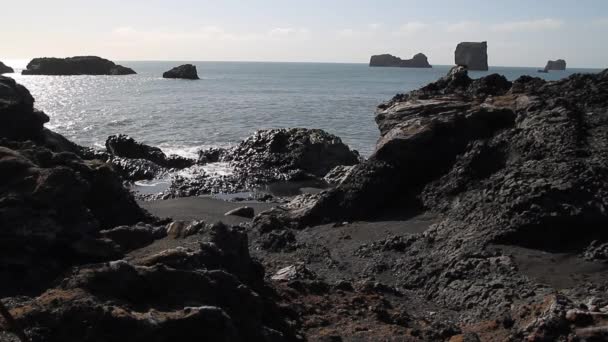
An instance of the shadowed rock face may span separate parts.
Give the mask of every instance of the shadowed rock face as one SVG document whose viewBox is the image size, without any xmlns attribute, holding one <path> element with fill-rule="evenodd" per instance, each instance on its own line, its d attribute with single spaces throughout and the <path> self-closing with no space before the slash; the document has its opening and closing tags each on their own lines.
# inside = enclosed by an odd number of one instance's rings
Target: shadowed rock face
<svg viewBox="0 0 608 342">
<path fill-rule="evenodd" d="M 547 62 L 547 64 L 544 69 L 545 71 L 556 70 L 561 71 L 566 70 L 566 61 L 562 59 L 560 59 L 553 61 L 551 60 Z"/>
<path fill-rule="evenodd" d="M 34 100 L 28 90 L 10 78 L 0 77 L 0 175 L 3 184 L 0 188 L 0 247 L 3 251 L 0 261 L 0 273 L 3 279 L 12 279 L 0 285 L 0 295 L 40 288 L 68 266 L 115 256 L 120 254 L 109 241 L 98 239 L 97 234 L 101 229 L 153 219 L 138 206 L 129 192 L 123 188 L 121 179 L 108 165 L 94 160 L 84 160 L 79 156 L 83 149 L 42 126 L 50 119 L 42 112 L 33 108 Z"/>
<path fill-rule="evenodd" d="M 455 64 L 458 65 L 465 66 L 470 70 L 488 71 L 488 65 L 487 42 L 464 42 L 459 44 L 458 43 L 455 53 Z"/>
<path fill-rule="evenodd" d="M 197 72 L 196 66 L 190 64 L 186 64 L 174 68 L 164 73 L 163 74 L 163 78 L 184 79 L 188 79 L 195 80 L 199 79 Z"/>
<path fill-rule="evenodd" d="M 468 323 L 504 317 L 513 317 L 507 323 L 514 340 L 558 340 L 576 332 L 564 317 L 567 310 L 575 308 L 575 302 L 584 301 L 598 284 L 573 289 L 568 299 L 547 297 L 556 290 L 537 283 L 517 271 L 509 256 L 491 249 L 491 245 L 497 244 L 548 252 L 564 252 L 601 259 L 608 239 L 608 70 L 598 74 L 579 74 L 554 82 L 525 76 L 511 82 L 496 74 L 479 79 L 469 78 L 465 67 L 454 67 L 446 77 L 408 94 L 397 95 L 390 101 L 378 107 L 376 118 L 381 134 L 374 153 L 369 159 L 354 167 L 335 188 L 317 195 L 301 196 L 284 207 L 259 214 L 254 220 L 254 229 L 264 238 L 282 232 L 323 223 L 378 219 L 385 208 L 394 208 L 402 212 L 431 212 L 439 214 L 440 220 L 423 233 L 399 236 L 400 251 L 392 260 L 387 252 L 396 237 L 381 239 L 365 262 L 382 265 L 392 273 L 400 273 L 399 285 L 412 290 L 447 309 L 454 310 Z M 559 306 L 564 310 L 555 317 L 536 321 L 519 320 L 518 312 L 523 312 L 530 303 Z"/>
<path fill-rule="evenodd" d="M 27 69 L 22 71 L 22 75 L 125 75 L 137 73 L 131 69 L 116 64 L 106 59 L 94 56 L 78 56 L 67 58 L 35 58 L 27 64 Z"/>
<path fill-rule="evenodd" d="M 6 65 L 0 61 L 0 74 L 7 73 L 12 73 L 14 72 L 13 68 L 10 67 Z"/>
<path fill-rule="evenodd" d="M 389 54 L 377 55 L 372 56 L 370 60 L 370 67 L 395 67 L 418 68 L 433 68 L 428 62 L 427 57 L 421 53 L 417 53 L 412 59 L 406 60 L 402 60 L 401 58 L 393 56 Z"/>
</svg>

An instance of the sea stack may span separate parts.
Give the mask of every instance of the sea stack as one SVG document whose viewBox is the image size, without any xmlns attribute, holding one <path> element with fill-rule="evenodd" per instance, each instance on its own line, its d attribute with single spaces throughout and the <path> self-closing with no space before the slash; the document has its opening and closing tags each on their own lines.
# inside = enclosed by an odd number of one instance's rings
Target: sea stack
<svg viewBox="0 0 608 342">
<path fill-rule="evenodd" d="M 546 65 L 544 70 L 546 71 L 555 70 L 562 71 L 566 70 L 566 61 L 562 59 L 560 59 L 553 61 L 554 60 L 549 60 Z"/>
<path fill-rule="evenodd" d="M 163 74 L 163 78 L 182 79 L 198 80 L 199 78 L 197 72 L 196 66 L 190 64 L 186 64 L 174 68 L 164 73 Z"/>
<path fill-rule="evenodd" d="M 455 64 L 465 66 L 470 70 L 487 71 L 488 67 L 487 42 L 463 42 L 457 45 L 455 53 Z"/>
<path fill-rule="evenodd" d="M 7 73 L 12 73 L 14 72 L 13 68 L 10 67 L 6 65 L 2 62 L 0 60 L 0 74 Z"/>
<path fill-rule="evenodd" d="M 371 57 L 369 65 L 371 67 L 394 67 L 417 68 L 432 68 L 428 61 L 427 56 L 422 53 L 417 53 L 419 54 L 414 55 L 412 59 L 404 60 L 398 57 L 389 54 L 375 55 Z"/>
<path fill-rule="evenodd" d="M 64 76 L 77 75 L 124 75 L 137 74 L 134 70 L 114 63 L 106 59 L 95 56 L 77 56 L 68 58 L 35 58 L 27 64 L 27 69 L 22 71 L 22 75 L 60 75 Z"/>
</svg>

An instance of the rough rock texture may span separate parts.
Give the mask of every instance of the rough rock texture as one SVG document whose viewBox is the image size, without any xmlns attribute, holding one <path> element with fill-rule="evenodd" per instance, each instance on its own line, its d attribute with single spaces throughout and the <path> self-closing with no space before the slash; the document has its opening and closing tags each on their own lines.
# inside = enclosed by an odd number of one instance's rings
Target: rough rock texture
<svg viewBox="0 0 608 342">
<path fill-rule="evenodd" d="M 545 71 L 556 70 L 561 71 L 566 70 L 566 61 L 562 59 L 559 59 L 554 61 L 552 60 L 548 61 L 544 69 Z"/>
<path fill-rule="evenodd" d="M 250 190 L 260 186 L 272 183 L 289 181 L 298 182 L 315 182 L 323 183 L 322 178 L 334 167 L 342 165 L 354 165 L 360 162 L 358 152 L 351 150 L 336 136 L 319 129 L 289 128 L 291 129 L 278 129 L 260 130 L 231 149 L 215 149 L 203 151 L 199 154 L 199 163 L 203 164 L 216 161 L 228 162 L 234 170 L 232 174 L 219 178 L 210 177 L 204 173 L 197 177 L 189 178 L 175 177 L 171 186 L 166 196 L 177 197 L 194 196 L 218 192 L 231 193 Z"/>
<path fill-rule="evenodd" d="M 438 222 L 422 233 L 390 236 L 360 249 L 356 254 L 379 270 L 388 270 L 399 286 L 412 291 L 446 310 L 458 312 L 457 322 L 467 331 L 479 333 L 483 340 L 497 340 L 496 334 L 516 340 L 566 340 L 567 336 L 602 335 L 603 316 L 593 315 L 591 306 L 585 306 L 580 320 L 568 320 L 567 313 L 594 296 L 603 304 L 607 299 L 603 282 L 578 282 L 579 286 L 552 297 L 562 287 L 540 283 L 518 271 L 517 248 L 540 252 L 582 254 L 591 259 L 603 259 L 604 243 L 608 242 L 608 97 L 608 70 L 598 74 L 578 74 L 555 82 L 524 76 L 511 83 L 501 76 L 493 75 L 474 80 L 468 77 L 466 68 L 456 66 L 446 77 L 409 94 L 399 95 L 378 108 L 376 120 L 382 133 L 373 155 L 353 169 L 337 187 L 317 195 L 301 196 L 286 206 L 257 215 L 253 227 L 263 243 L 270 235 L 327 222 L 340 222 L 365 219 L 373 221 L 389 207 L 403 215 L 432 211 L 439 216 Z M 484 320 L 501 326 L 491 329 L 483 328 Z M 300 237 L 291 235 L 296 244 Z"/>
<path fill-rule="evenodd" d="M 488 71 L 488 65 L 487 42 L 464 42 L 458 44 L 455 53 L 455 65 L 466 66 L 470 70 Z"/>
<path fill-rule="evenodd" d="M 163 78 L 169 78 L 176 79 L 174 78 L 183 79 L 198 80 L 199 78 L 197 72 L 196 66 L 190 64 L 186 64 L 174 68 L 168 71 L 163 73 Z"/>
<path fill-rule="evenodd" d="M 106 160 L 114 165 L 116 169 L 118 169 L 125 179 L 132 181 L 144 179 L 151 179 L 156 177 L 167 169 L 181 169 L 189 167 L 195 164 L 194 160 L 175 155 L 167 156 L 161 149 L 136 142 L 133 138 L 125 135 L 114 135 L 107 138 L 105 145 L 109 156 L 106 156 Z"/>
<path fill-rule="evenodd" d="M 14 72 L 13 68 L 10 67 L 6 65 L 2 62 L 0 60 L 0 74 L 8 73 L 12 73 Z"/>
<path fill-rule="evenodd" d="M 412 59 L 406 60 L 402 60 L 401 58 L 393 56 L 389 54 L 375 55 L 371 57 L 369 65 L 371 67 L 395 67 L 418 68 L 433 68 L 428 62 L 427 57 L 421 53 L 417 53 Z"/>
<path fill-rule="evenodd" d="M 106 59 L 94 56 L 76 56 L 78 57 L 60 58 L 36 58 L 29 62 L 25 70 L 21 71 L 23 75 L 128 75 L 137 73 L 131 69 L 114 63 Z"/>
<path fill-rule="evenodd" d="M 33 341 L 161 341 L 180 340 L 239 341 L 297 341 L 288 322 L 289 312 L 278 307 L 270 300 L 272 293 L 265 285 L 263 268 L 249 256 L 246 234 L 220 224 L 211 227 L 205 234 L 209 238 L 195 247 L 170 249 L 153 255 L 80 267 L 75 269 L 56 287 L 48 290 L 35 298 L 16 298 L 11 304 L 12 314 Z"/>
<path fill-rule="evenodd" d="M 111 241 L 100 239 L 97 233 L 103 229 L 145 221 L 151 221 L 152 217 L 138 206 L 129 192 L 123 188 L 120 178 L 108 165 L 96 160 L 84 160 L 77 154 L 82 150 L 59 135 L 43 128 L 43 124 L 49 120 L 43 112 L 33 109 L 34 100 L 27 90 L 10 78 L 0 77 L 0 175 L 2 182 L 0 189 L 0 248 L 3 252 L 0 258 L 0 273 L 3 279 L 11 279 L 0 284 L 0 296 L 15 291 L 26 291 L 44 286 L 68 266 L 102 259 L 106 256 L 114 256 L 118 253 Z M 93 251 L 86 246 L 98 246 Z"/>
</svg>

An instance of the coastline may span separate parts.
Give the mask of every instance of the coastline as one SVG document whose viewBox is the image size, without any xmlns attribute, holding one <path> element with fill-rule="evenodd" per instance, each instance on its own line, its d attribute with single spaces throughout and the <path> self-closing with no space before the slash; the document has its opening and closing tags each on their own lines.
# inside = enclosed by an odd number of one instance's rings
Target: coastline
<svg viewBox="0 0 608 342">
<path fill-rule="evenodd" d="M 480 78 L 470 77 L 466 68 L 454 67 L 446 76 L 419 89 L 398 95 L 377 107 L 375 119 L 381 136 L 372 153 L 364 159 L 332 133 L 306 128 L 260 130 L 229 149 L 213 148 L 201 151 L 196 160 L 167 155 L 159 149 L 122 136 L 107 140 L 104 152 L 84 148 L 43 127 L 50 118 L 34 108 L 34 100 L 28 90 L 1 76 L 6 95 L 0 98 L 1 129 L 0 166 L 8 178 L 0 203 L 0 218 L 11 220 L 3 231 L 3 239 L 28 249 L 11 248 L 0 261 L 5 277 L 19 282 L 0 288 L 11 313 L 28 334 L 38 339 L 61 340 L 79 334 L 117 340 L 131 335 L 149 339 L 204 338 L 237 341 L 249 337 L 257 340 L 296 341 L 311 339 L 497 340 L 550 340 L 571 337 L 602 338 L 608 314 L 608 296 L 604 293 L 608 237 L 603 229 L 608 223 L 608 170 L 606 124 L 608 70 L 595 74 L 577 74 L 554 82 L 526 76 L 513 80 L 494 74 Z M 154 177 L 165 172 L 218 162 L 229 162 L 235 173 L 209 178 L 204 172 L 192 178 L 172 178 L 167 199 L 137 203 L 123 181 Z M 215 192 L 241 192 L 277 182 L 296 185 L 283 197 L 231 202 L 200 196 Z M 253 208 L 255 217 L 224 216 L 228 211 L 245 206 Z M 82 318 L 97 325 L 81 324 Z M 36 285 L 24 292 L 25 284 Z"/>
</svg>

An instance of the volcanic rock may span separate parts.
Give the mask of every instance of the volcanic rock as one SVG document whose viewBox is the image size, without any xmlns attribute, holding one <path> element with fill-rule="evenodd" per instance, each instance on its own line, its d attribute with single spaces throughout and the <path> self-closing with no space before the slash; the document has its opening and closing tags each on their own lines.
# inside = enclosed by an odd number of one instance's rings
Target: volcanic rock
<svg viewBox="0 0 608 342">
<path fill-rule="evenodd" d="M 562 59 L 559 59 L 554 61 L 552 60 L 548 61 L 544 69 L 546 71 L 555 70 L 562 71 L 566 70 L 566 61 Z"/>
<path fill-rule="evenodd" d="M 401 58 L 393 56 L 389 54 L 375 55 L 371 57 L 369 65 L 371 67 L 394 67 L 417 68 L 433 68 L 428 62 L 427 57 L 421 53 L 417 53 L 412 59 L 406 60 L 402 60 Z"/>
<path fill-rule="evenodd" d="M 10 78 L 0 77 L 0 173 L 4 184 L 0 189 L 0 241 L 3 252 L 0 258 L 0 272 L 3 279 L 12 279 L 0 285 L 0 295 L 16 291 L 28 291 L 42 287 L 69 266 L 98 260 L 116 254 L 100 251 L 111 246 L 99 239 L 98 231 L 121 225 L 130 225 L 142 221 L 152 221 L 152 217 L 138 206 L 132 196 L 122 185 L 120 178 L 108 165 L 96 160 L 84 160 L 78 154 L 81 149 L 61 136 L 42 127 L 49 119 L 43 112 L 33 109 L 34 100 L 27 90 Z M 83 246 L 98 246 L 98 251 L 89 250 Z"/>
<path fill-rule="evenodd" d="M 455 53 L 455 64 L 457 65 L 466 66 L 470 70 L 488 71 L 488 65 L 487 42 L 464 42 L 458 44 Z"/>
<path fill-rule="evenodd" d="M 8 73 L 12 73 L 14 72 L 13 68 L 10 67 L 6 65 L 0 61 L 0 74 Z"/>
<path fill-rule="evenodd" d="M 29 62 L 25 70 L 21 71 L 23 75 L 124 75 L 137 74 L 132 69 L 117 65 L 109 60 L 94 56 L 79 56 L 67 58 L 36 58 Z"/>
<path fill-rule="evenodd" d="M 226 213 L 225 212 L 225 216 L 238 216 L 248 218 L 252 218 L 255 216 L 254 209 L 250 207 L 244 206 L 245 207 L 240 207 L 232 210 Z"/>
<path fill-rule="evenodd" d="M 183 79 L 198 80 L 199 78 L 197 72 L 196 66 L 190 64 L 186 64 L 174 68 L 164 73 L 163 74 L 163 78 L 174 78 Z"/>
</svg>

